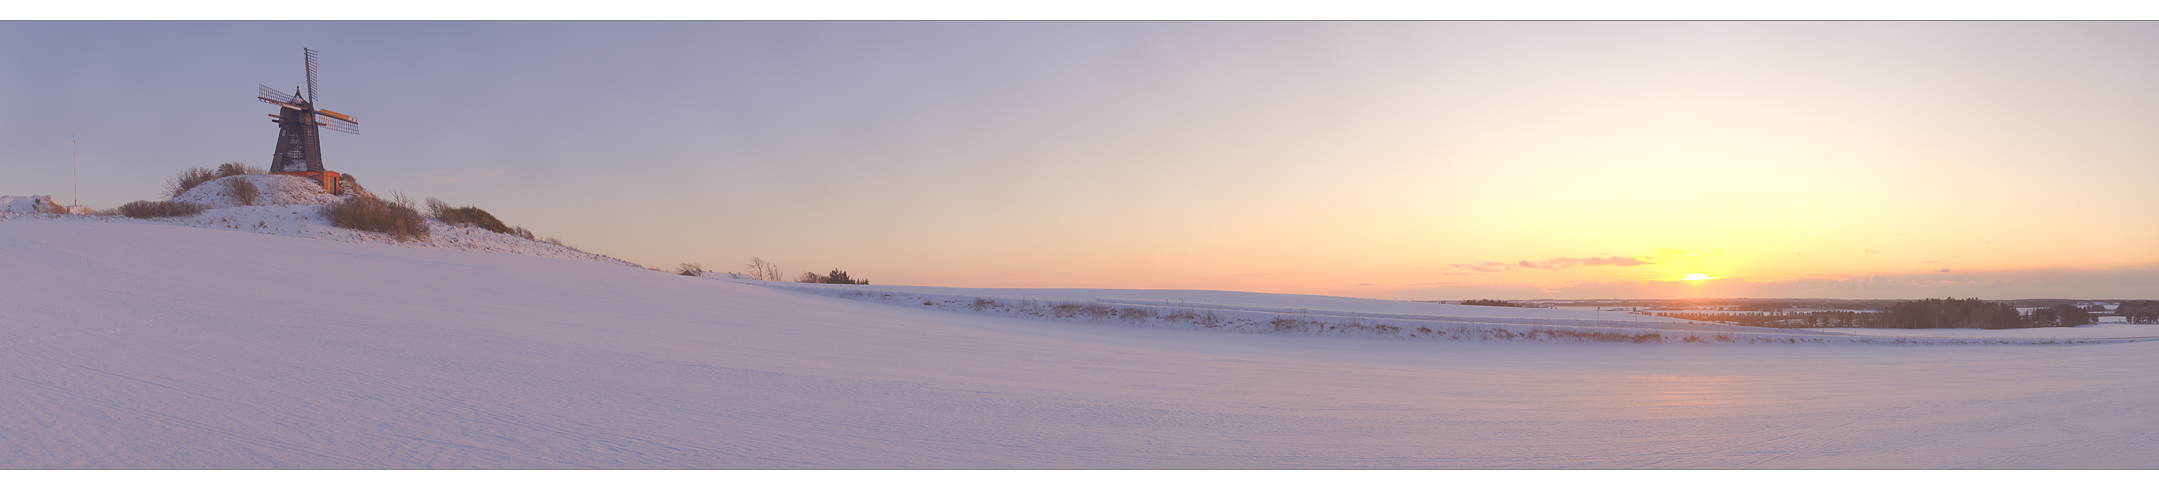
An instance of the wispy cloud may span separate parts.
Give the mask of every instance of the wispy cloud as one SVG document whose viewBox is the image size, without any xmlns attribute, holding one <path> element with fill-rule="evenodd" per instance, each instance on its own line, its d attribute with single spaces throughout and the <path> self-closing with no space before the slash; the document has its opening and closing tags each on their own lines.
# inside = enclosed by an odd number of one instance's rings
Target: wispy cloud
<svg viewBox="0 0 2159 490">
<path fill-rule="evenodd" d="M 1510 271 L 1520 269 L 1557 270 L 1580 266 L 1610 266 L 1627 267 L 1656 264 L 1655 258 L 1650 257 L 1615 256 L 1611 257 L 1586 257 L 1580 258 L 1560 257 L 1543 261 L 1521 260 L 1511 264 L 1492 261 L 1474 264 L 1468 263 L 1451 264 L 1450 268 L 1486 273 Z"/>
<path fill-rule="evenodd" d="M 1513 266 L 1508 264 L 1490 261 L 1479 264 L 1458 263 L 1450 265 L 1451 268 L 1461 269 L 1479 272 L 1503 272 L 1513 270 Z"/>
</svg>

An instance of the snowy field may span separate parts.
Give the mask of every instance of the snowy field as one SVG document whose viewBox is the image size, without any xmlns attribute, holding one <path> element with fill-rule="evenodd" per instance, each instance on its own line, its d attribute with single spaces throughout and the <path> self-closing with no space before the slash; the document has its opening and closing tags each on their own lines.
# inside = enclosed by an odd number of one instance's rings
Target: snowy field
<svg viewBox="0 0 2159 490">
<path fill-rule="evenodd" d="M 2154 468 L 2159 455 L 2159 342 L 1868 345 L 1437 340 L 1373 334 L 1220 331 L 961 307 L 961 299 L 986 298 L 1017 305 L 1065 302 L 1273 317 L 1474 323 L 1512 328 L 1563 326 L 1579 313 L 1302 296 L 1190 291 L 1026 290 L 820 286 L 677 276 L 584 257 L 540 257 L 503 249 L 368 242 L 268 210 L 239 209 L 181 224 L 73 217 L 0 219 L 0 412 L 0 468 Z M 1680 331 L 1713 326 L 1638 322 L 1632 328 Z M 932 303 L 894 304 L 888 293 Z"/>
</svg>

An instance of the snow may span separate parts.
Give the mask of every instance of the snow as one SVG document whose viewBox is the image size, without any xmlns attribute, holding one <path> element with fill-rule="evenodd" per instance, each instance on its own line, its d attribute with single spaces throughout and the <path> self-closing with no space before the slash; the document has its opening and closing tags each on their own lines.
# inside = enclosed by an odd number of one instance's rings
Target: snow
<svg viewBox="0 0 2159 490">
<path fill-rule="evenodd" d="M 211 209 L 195 216 L 144 220 L 117 216 L 93 215 L 51 215 L 13 212 L 14 207 L 0 207 L 0 221 L 39 217 L 67 221 L 119 222 L 184 226 L 349 242 L 420 248 L 434 248 L 586 260 L 626 266 L 641 267 L 628 261 L 563 246 L 470 227 L 449 225 L 430 219 L 428 223 L 431 236 L 425 240 L 399 241 L 382 234 L 334 227 L 322 219 L 324 205 L 341 202 L 345 197 L 329 194 L 313 181 L 302 177 L 286 175 L 240 175 L 224 177 L 196 186 L 173 200 L 201 204 Z M 228 180 L 246 179 L 258 187 L 257 205 L 243 206 L 229 193 Z M 347 188 L 345 195 L 371 194 L 364 190 Z M 17 201 L 0 200 L 0 204 L 30 208 L 30 204 L 11 204 Z M 18 198 L 27 203 L 33 198 Z"/>
<path fill-rule="evenodd" d="M 289 209 L 264 206 L 197 223 L 69 217 L 0 220 L 0 415 L 0 468 L 2149 468 L 2159 466 L 2159 342 L 2066 345 L 1631 343 L 1432 341 L 1329 335 L 1270 335 L 1058 320 L 888 304 L 839 291 L 1052 301 L 1184 301 L 1222 309 L 1296 308 L 1359 313 L 1524 319 L 1557 311 L 1474 310 L 1341 298 L 1192 291 L 1016 290 L 804 285 L 687 277 L 601 262 L 326 238 L 242 222 Z"/>
<path fill-rule="evenodd" d="M 64 212 L 67 208 L 61 205 L 49 196 L 0 196 L 0 219 L 7 219 L 19 216 L 60 212 Z"/>
<path fill-rule="evenodd" d="M 1550 342 L 1865 344 L 2006 344 L 2101 343 L 2159 340 L 2158 329 L 2090 330 L 2084 335 L 2027 332 L 1987 330 L 1983 333 L 1931 335 L 1934 330 L 1846 329 L 1780 329 L 1682 320 L 1624 313 L 1560 309 L 1472 306 L 1323 296 L 1183 290 L 1002 289 L 807 284 L 733 280 L 806 293 L 913 308 L 1061 321 L 1231 332 L 1427 341 L 1502 340 Z"/>
<path fill-rule="evenodd" d="M 256 205 L 326 205 L 342 202 L 343 198 L 324 191 L 319 183 L 308 178 L 291 175 L 234 175 L 220 178 L 198 185 L 172 200 L 200 204 L 213 208 L 229 208 L 243 205 L 230 191 L 230 181 L 243 180 L 256 185 L 259 194 L 255 201 Z"/>
</svg>

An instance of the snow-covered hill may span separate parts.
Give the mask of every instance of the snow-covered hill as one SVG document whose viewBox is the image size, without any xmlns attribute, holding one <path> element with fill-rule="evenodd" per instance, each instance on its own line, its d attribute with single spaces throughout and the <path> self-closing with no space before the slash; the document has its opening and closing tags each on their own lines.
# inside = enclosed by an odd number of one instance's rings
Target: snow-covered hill
<svg viewBox="0 0 2159 490">
<path fill-rule="evenodd" d="M 173 200 L 205 206 L 208 210 L 198 215 L 179 218 L 138 219 L 106 215 L 58 215 L 42 212 L 14 212 L 15 207 L 0 207 L 0 220 L 35 219 L 176 225 L 328 240 L 419 248 L 434 248 L 576 259 L 636 267 L 642 266 L 624 260 L 579 250 L 563 245 L 492 232 L 468 226 L 453 226 L 429 219 L 430 237 L 424 240 L 398 241 L 383 234 L 336 228 L 322 219 L 323 206 L 343 201 L 349 195 L 366 194 L 365 190 L 346 188 L 343 195 L 331 195 L 309 179 L 288 175 L 238 175 L 220 178 L 194 187 Z M 259 193 L 254 205 L 245 205 L 232 195 L 226 181 L 243 180 L 254 183 Z M 31 210 L 33 198 L 0 197 L 0 203 Z"/>
<path fill-rule="evenodd" d="M 903 305 L 836 296 L 822 286 L 686 277 L 592 261 L 309 238 L 305 219 L 269 223 L 273 210 L 182 226 L 133 220 L 23 217 L 0 224 L 0 467 L 11 468 L 1726 468 L 2150 468 L 2159 465 L 2159 342 L 2082 345 L 1807 345 L 1442 341 L 1327 335 L 1262 335 L 940 309 L 931 295 L 1052 302 L 1105 300 L 1230 311 L 1284 308 L 1368 315 L 1477 316 L 1460 308 L 1391 310 L 1357 300 L 1249 293 L 918 289 L 877 285 L 860 291 L 921 296 L 933 305 Z M 1548 314 L 1491 308 L 1492 316 Z"/>
</svg>

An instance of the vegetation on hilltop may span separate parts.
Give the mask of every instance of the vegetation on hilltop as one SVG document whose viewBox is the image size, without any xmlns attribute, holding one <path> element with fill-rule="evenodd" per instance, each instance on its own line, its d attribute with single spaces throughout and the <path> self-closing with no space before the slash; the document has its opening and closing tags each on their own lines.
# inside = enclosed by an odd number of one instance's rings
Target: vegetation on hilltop
<svg viewBox="0 0 2159 490">
<path fill-rule="evenodd" d="M 1460 304 L 1464 305 L 1481 306 L 1514 307 L 1529 307 L 1522 304 L 1503 300 L 1485 299 L 1464 300 Z"/>
<path fill-rule="evenodd" d="M 841 284 L 853 284 L 866 285 L 870 283 L 865 279 L 852 279 L 846 272 L 836 268 L 829 273 L 821 275 L 813 272 L 804 272 L 795 282 L 810 283 Z"/>
</svg>

